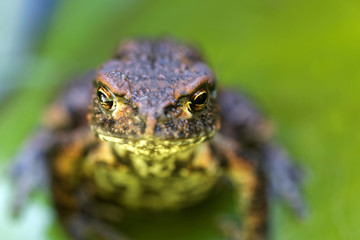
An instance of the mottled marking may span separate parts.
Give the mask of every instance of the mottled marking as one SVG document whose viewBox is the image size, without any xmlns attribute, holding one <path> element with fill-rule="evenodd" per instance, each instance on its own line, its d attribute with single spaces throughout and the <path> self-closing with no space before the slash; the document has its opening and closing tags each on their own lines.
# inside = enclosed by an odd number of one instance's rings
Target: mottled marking
<svg viewBox="0 0 360 240">
<path fill-rule="evenodd" d="M 112 196 L 121 194 L 121 198 L 115 200 L 124 207 L 145 209 L 162 210 L 180 208 L 201 200 L 218 180 L 222 172 L 215 166 L 207 168 L 204 164 L 199 165 L 203 157 L 209 157 L 209 163 L 216 164 L 212 156 L 208 155 L 210 151 L 207 144 L 203 144 L 201 148 L 194 148 L 187 152 L 180 152 L 167 158 L 158 159 L 153 162 L 151 156 L 147 158 L 141 155 L 129 154 L 129 162 L 135 170 L 135 172 L 123 165 L 114 166 L 105 164 L 100 166 L 93 167 L 91 173 L 99 191 L 106 198 Z M 174 172 L 181 172 L 184 170 L 190 173 L 185 177 L 180 174 L 174 174 Z M 191 155 L 195 152 L 195 165 L 187 156 Z M 180 163 L 183 162 L 181 169 L 175 168 L 176 163 Z M 87 162 L 90 163 L 93 156 L 90 155 Z M 152 161 L 150 166 L 146 165 L 147 161 Z M 199 172 L 199 167 L 203 170 Z M 119 185 L 123 186 L 119 189 Z"/>
</svg>

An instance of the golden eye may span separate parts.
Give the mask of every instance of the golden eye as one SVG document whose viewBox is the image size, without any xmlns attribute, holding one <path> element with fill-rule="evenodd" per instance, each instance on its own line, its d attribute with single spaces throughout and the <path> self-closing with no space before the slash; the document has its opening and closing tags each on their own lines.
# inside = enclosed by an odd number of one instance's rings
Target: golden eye
<svg viewBox="0 0 360 240">
<path fill-rule="evenodd" d="M 205 88 L 196 92 L 191 98 L 189 102 L 188 107 L 191 112 L 195 112 L 203 110 L 206 107 L 208 100 L 209 95 L 207 89 Z"/>
<path fill-rule="evenodd" d="M 112 95 L 105 87 L 99 86 L 97 92 L 97 97 L 101 107 L 105 110 L 109 111 L 113 111 L 115 109 L 116 103 L 113 96 Z"/>
</svg>

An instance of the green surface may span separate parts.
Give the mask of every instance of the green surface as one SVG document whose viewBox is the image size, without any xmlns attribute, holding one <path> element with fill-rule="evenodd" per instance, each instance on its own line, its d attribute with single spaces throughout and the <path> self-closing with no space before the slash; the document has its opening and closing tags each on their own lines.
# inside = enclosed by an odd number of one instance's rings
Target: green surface
<svg viewBox="0 0 360 240">
<path fill-rule="evenodd" d="M 360 206 L 359 176 L 360 134 L 360 66 L 360 2 L 354 1 L 269 0 L 215 1 L 168 1 L 164 0 L 150 1 L 72 1 L 68 0 L 59 2 L 42 47 L 28 68 L 23 70 L 22 81 L 33 82 L 35 87 L 19 90 L 0 110 L 0 159 L 4 164 L 15 153 L 21 142 L 35 124 L 44 107 L 54 94 L 55 90 L 67 77 L 98 65 L 111 55 L 120 39 L 133 36 L 157 36 L 168 35 L 199 44 L 222 84 L 243 89 L 257 101 L 277 127 L 277 138 L 288 148 L 292 155 L 307 167 L 308 173 L 305 190 L 310 210 L 310 217 L 304 221 L 296 221 L 284 207 L 276 205 L 272 222 L 276 239 L 360 239 Z M 52 222 L 54 218 L 50 206 L 42 201 L 32 201 L 20 222 L 11 221 L 9 217 L 10 187 L 6 180 L 0 183 L 0 239 L 63 239 L 60 228 Z M 217 239 L 207 227 L 208 220 L 197 213 L 196 217 L 178 216 L 177 223 L 163 219 L 158 221 L 158 227 L 151 228 L 137 222 L 126 228 L 143 239 L 156 239 L 162 235 L 170 239 L 184 239 L 188 231 L 194 232 L 193 236 L 186 239 Z M 223 209 L 229 209 L 228 204 L 224 203 Z M 201 222 L 196 225 L 194 219 Z"/>
</svg>

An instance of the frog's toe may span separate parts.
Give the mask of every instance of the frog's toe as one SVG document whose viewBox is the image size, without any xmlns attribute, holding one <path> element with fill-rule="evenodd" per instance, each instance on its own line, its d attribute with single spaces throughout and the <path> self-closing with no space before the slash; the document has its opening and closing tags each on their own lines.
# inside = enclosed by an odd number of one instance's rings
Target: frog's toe
<svg viewBox="0 0 360 240">
<path fill-rule="evenodd" d="M 217 220 L 218 224 L 218 225 L 224 237 L 224 239 L 229 240 L 244 240 L 243 236 L 242 238 L 242 233 L 239 222 L 235 219 L 233 219 L 227 216 L 222 216 Z"/>
<path fill-rule="evenodd" d="M 224 238 L 224 240 L 268 240 L 269 238 L 267 234 L 264 234 L 263 229 L 259 229 L 243 226 L 245 227 L 241 227 L 241 223 L 236 219 L 226 216 L 221 216 L 218 220 L 218 225 L 223 234 Z"/>
<path fill-rule="evenodd" d="M 268 146 L 265 151 L 266 165 L 266 171 L 268 174 L 268 178 L 271 192 L 278 196 L 287 202 L 287 203 L 294 212 L 297 217 L 301 219 L 306 217 L 308 212 L 307 207 L 303 198 L 301 188 L 304 176 L 303 169 L 299 168 L 289 157 L 285 150 L 284 151 L 281 147 L 274 144 Z"/>
<path fill-rule="evenodd" d="M 90 240 L 88 239 L 97 240 L 132 240 L 126 236 L 109 225 L 107 225 L 98 220 L 90 218 L 89 216 L 85 216 L 78 214 L 76 214 L 69 219 L 65 225 L 65 226 L 69 233 L 72 238 L 76 240 Z"/>
</svg>

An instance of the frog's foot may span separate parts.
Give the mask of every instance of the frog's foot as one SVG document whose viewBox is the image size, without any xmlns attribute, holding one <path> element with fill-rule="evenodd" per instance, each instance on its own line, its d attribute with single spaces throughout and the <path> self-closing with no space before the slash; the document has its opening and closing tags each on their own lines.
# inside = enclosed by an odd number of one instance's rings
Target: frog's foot
<svg viewBox="0 0 360 240">
<path fill-rule="evenodd" d="M 46 153 L 52 142 L 51 134 L 47 130 L 42 130 L 32 136 L 22 147 L 19 153 L 14 157 L 13 163 L 10 167 L 10 171 L 11 176 L 15 183 L 15 191 L 12 209 L 14 217 L 20 214 L 21 210 L 29 195 L 37 189 L 41 187 L 47 188 L 47 184 L 49 180 L 48 172 L 46 164 Z"/>
<path fill-rule="evenodd" d="M 95 240 L 130 240 L 129 238 L 114 228 L 96 219 L 90 218 L 92 217 L 76 214 L 71 217 L 65 224 L 65 225 L 71 237 L 76 240 L 90 240 L 88 239 Z"/>
<path fill-rule="evenodd" d="M 217 222 L 220 229 L 223 234 L 225 240 L 268 240 L 269 238 L 267 234 L 265 236 L 262 231 L 258 231 L 255 229 L 249 229 L 242 227 L 241 228 L 241 223 L 236 219 L 232 218 L 228 216 L 222 216 L 218 218 Z"/>
<path fill-rule="evenodd" d="M 223 234 L 226 240 L 244 240 L 243 236 L 242 238 L 242 233 L 240 227 L 239 228 L 239 223 L 235 220 L 230 218 L 230 217 L 223 216 L 218 219 L 218 223 L 219 227 Z"/>
<path fill-rule="evenodd" d="M 285 150 L 284 151 L 281 147 L 274 144 L 270 144 L 265 147 L 266 169 L 268 180 L 270 184 L 270 188 L 271 192 L 283 199 L 290 207 L 294 212 L 299 219 L 307 217 L 307 208 L 301 193 L 301 188 L 303 177 L 303 171 L 290 159 Z"/>
</svg>

